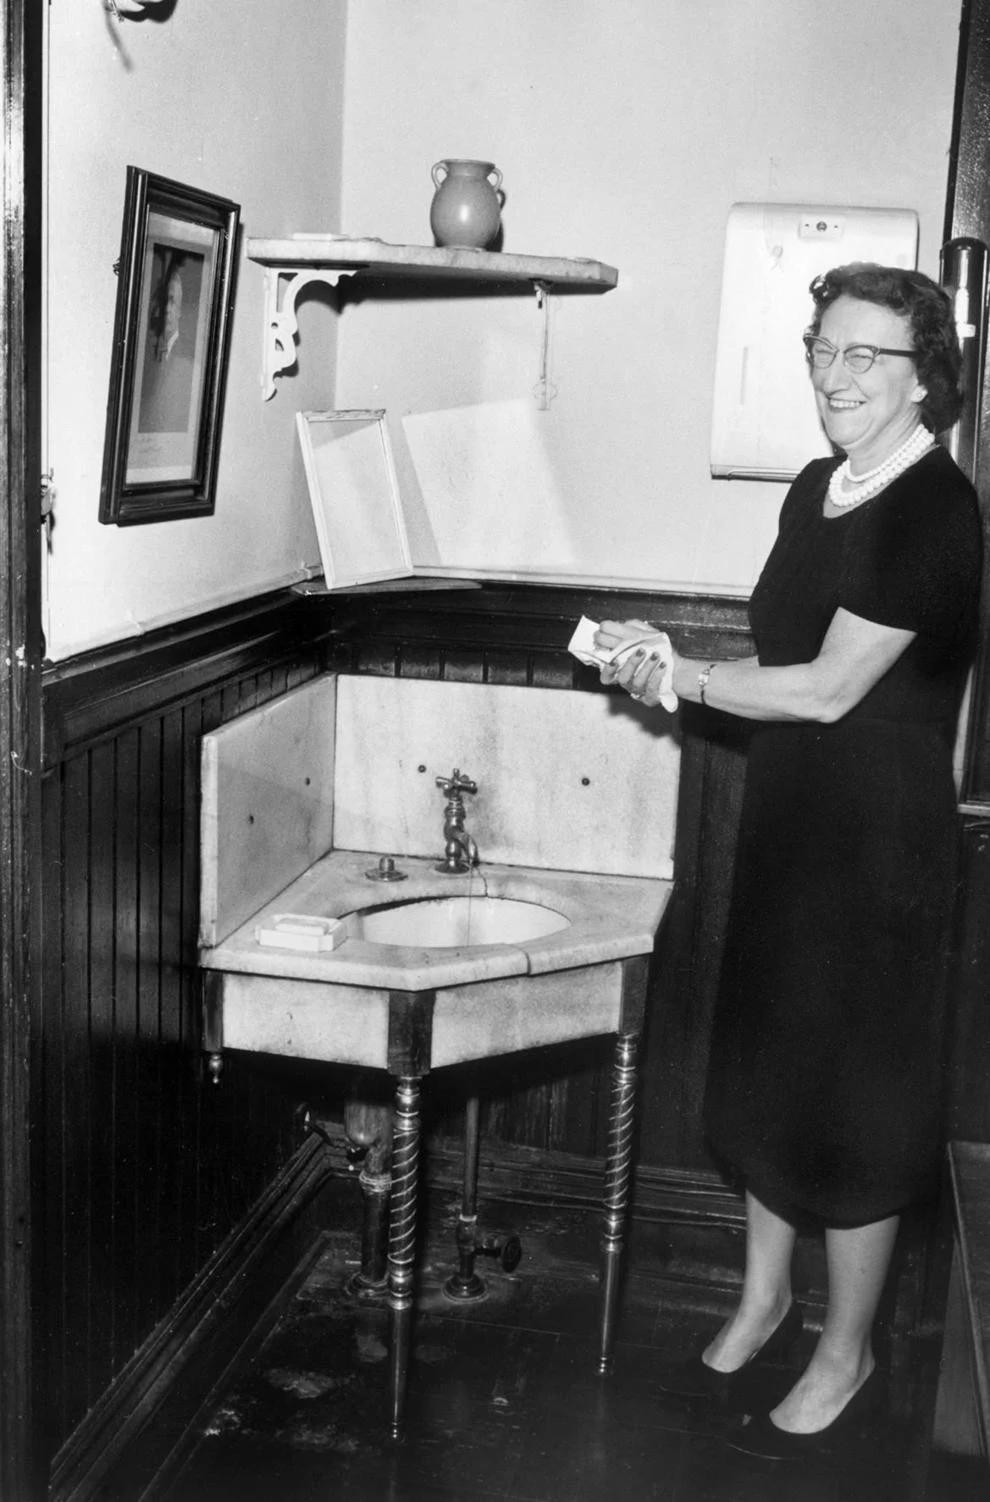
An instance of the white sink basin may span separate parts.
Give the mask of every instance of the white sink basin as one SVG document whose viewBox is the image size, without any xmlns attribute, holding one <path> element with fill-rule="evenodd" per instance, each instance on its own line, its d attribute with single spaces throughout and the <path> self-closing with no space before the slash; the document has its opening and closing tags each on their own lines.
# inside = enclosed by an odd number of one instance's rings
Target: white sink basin
<svg viewBox="0 0 990 1502">
<path fill-rule="evenodd" d="M 491 897 L 482 895 L 414 899 L 381 908 L 353 911 L 345 919 L 350 937 L 374 944 L 407 946 L 421 948 L 463 948 L 475 945 L 516 944 L 557 932 L 570 926 L 570 920 L 559 912 L 534 902 Z"/>
</svg>

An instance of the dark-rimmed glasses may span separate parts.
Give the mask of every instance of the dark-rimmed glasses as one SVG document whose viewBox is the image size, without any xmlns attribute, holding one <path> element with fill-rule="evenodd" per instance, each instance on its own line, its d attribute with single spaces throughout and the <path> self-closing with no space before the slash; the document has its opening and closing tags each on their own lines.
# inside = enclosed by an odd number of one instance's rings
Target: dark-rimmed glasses
<svg viewBox="0 0 990 1502">
<path fill-rule="evenodd" d="M 837 355 L 841 354 L 844 367 L 856 374 L 862 374 L 870 370 L 879 354 L 895 355 L 916 358 L 917 351 L 886 348 L 863 343 L 850 345 L 841 351 L 828 340 L 810 333 L 805 333 L 802 337 L 808 362 L 813 368 L 826 369 L 832 365 Z"/>
</svg>

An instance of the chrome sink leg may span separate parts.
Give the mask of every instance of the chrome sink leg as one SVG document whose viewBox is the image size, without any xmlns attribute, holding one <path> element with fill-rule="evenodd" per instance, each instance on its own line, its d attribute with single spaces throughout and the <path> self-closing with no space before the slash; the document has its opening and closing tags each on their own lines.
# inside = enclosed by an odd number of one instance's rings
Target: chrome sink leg
<svg viewBox="0 0 990 1502">
<path fill-rule="evenodd" d="M 475 1271 L 475 1260 L 479 1249 L 477 1230 L 477 1189 L 480 1135 L 479 1130 L 479 1098 L 473 1094 L 465 1103 L 464 1152 L 462 1198 L 458 1219 L 457 1240 L 459 1263 L 458 1271 L 449 1278 L 444 1286 L 444 1294 L 455 1301 L 468 1301 L 482 1297 L 485 1292 L 485 1283 Z"/>
<path fill-rule="evenodd" d="M 602 1296 L 598 1372 L 604 1374 L 611 1369 L 614 1343 L 620 1274 L 632 1173 L 632 1145 L 636 1091 L 637 1057 L 640 1035 L 638 1031 L 617 1034 L 613 1059 L 608 1148 L 606 1161 L 602 1250 Z"/>
<path fill-rule="evenodd" d="M 456 1235 L 459 1264 L 458 1270 L 443 1285 L 444 1296 L 460 1303 L 485 1297 L 486 1283 L 475 1271 L 475 1261 L 479 1254 L 497 1259 L 505 1273 L 511 1273 L 521 1260 L 522 1250 L 519 1239 L 515 1234 L 482 1233 L 478 1227 L 477 1196 L 480 1133 L 479 1128 L 480 1104 L 477 1095 L 468 1098 L 465 1104 L 464 1150 L 462 1196 Z"/>
<path fill-rule="evenodd" d="M 389 1404 L 392 1439 L 400 1439 L 410 1357 L 413 1313 L 418 1163 L 421 1128 L 421 1091 L 419 1077 L 402 1076 L 396 1084 L 392 1153 L 392 1183 L 388 1264 L 388 1301 L 390 1310 L 391 1336 L 389 1379 Z"/>
</svg>

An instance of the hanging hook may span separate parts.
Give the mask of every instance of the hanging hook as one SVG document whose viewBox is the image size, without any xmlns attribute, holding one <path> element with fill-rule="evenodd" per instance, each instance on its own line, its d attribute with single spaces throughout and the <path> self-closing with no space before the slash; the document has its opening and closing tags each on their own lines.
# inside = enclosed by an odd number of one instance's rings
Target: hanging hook
<svg viewBox="0 0 990 1502">
<path fill-rule="evenodd" d="M 539 378 L 534 388 L 538 409 L 548 410 L 551 402 L 558 392 L 550 378 L 550 348 L 551 344 L 550 295 L 552 284 L 546 281 L 536 280 L 534 286 L 538 308 L 543 312 L 543 329 L 541 343 Z"/>
</svg>

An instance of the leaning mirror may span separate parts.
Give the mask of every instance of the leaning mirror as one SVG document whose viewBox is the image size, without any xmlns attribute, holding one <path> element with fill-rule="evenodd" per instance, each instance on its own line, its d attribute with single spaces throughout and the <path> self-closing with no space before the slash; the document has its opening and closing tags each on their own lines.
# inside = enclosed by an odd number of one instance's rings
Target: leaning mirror
<svg viewBox="0 0 990 1502">
<path fill-rule="evenodd" d="M 332 589 L 407 576 L 412 573 L 408 541 L 401 508 L 394 464 L 383 410 L 337 411 L 297 413 L 297 426 L 319 543 L 326 587 Z"/>
</svg>

